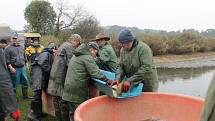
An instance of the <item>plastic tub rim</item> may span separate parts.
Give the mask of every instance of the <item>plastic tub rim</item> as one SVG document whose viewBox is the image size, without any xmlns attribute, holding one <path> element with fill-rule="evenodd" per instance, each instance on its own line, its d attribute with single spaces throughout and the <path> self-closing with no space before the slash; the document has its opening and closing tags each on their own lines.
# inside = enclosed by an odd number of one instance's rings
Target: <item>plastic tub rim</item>
<svg viewBox="0 0 215 121">
<path fill-rule="evenodd" d="M 172 93 L 158 92 L 141 92 L 143 93 L 139 96 L 146 95 L 158 95 L 167 96 L 176 97 L 180 97 L 186 99 L 191 99 L 195 101 L 202 102 L 204 102 L 204 99 L 199 97 L 192 96 L 181 94 Z M 82 121 L 82 119 L 80 113 L 85 107 L 86 105 L 90 105 L 93 102 L 100 99 L 107 98 L 111 98 L 113 97 L 110 97 L 105 95 L 103 96 L 99 96 L 88 100 L 79 105 L 77 109 L 75 110 L 74 117 L 75 121 Z M 123 100 L 127 98 L 121 99 L 113 98 L 113 99 L 119 100 Z M 131 96 L 130 98 L 132 98 Z"/>
</svg>

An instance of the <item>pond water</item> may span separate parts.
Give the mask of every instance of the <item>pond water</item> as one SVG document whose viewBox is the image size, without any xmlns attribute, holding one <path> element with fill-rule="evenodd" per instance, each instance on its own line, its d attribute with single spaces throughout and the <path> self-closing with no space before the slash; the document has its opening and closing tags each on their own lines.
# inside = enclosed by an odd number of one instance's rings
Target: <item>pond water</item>
<svg viewBox="0 0 215 121">
<path fill-rule="evenodd" d="M 177 93 L 200 97 L 205 98 L 206 94 L 207 94 L 207 90 L 212 79 L 215 73 L 215 68 L 213 67 L 206 67 L 202 68 L 176 68 L 178 69 L 172 68 L 158 68 L 159 84 L 159 92 L 168 92 Z"/>
</svg>

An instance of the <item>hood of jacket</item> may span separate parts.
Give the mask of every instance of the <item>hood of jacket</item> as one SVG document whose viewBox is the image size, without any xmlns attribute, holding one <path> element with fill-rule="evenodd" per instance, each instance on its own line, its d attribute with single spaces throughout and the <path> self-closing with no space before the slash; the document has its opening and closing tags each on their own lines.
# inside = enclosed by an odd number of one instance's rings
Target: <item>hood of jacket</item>
<svg viewBox="0 0 215 121">
<path fill-rule="evenodd" d="M 126 51 L 130 51 L 138 45 L 139 41 L 135 38 L 133 41 L 133 43 L 131 49 L 130 49 Z"/>
<path fill-rule="evenodd" d="M 73 54 L 77 57 L 77 56 L 84 55 L 90 55 L 90 52 L 88 46 L 84 43 L 82 44 L 74 50 Z"/>
<path fill-rule="evenodd" d="M 45 48 L 44 47 L 43 52 L 48 52 L 52 54 L 53 54 L 53 50 L 50 48 Z"/>
</svg>

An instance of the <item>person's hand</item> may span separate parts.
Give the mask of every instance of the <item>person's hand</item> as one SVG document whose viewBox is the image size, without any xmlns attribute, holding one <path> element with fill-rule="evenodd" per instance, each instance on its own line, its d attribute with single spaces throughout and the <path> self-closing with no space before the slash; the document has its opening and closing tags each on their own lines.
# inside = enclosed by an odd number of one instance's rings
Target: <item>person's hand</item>
<svg viewBox="0 0 215 121">
<path fill-rule="evenodd" d="M 112 86 L 111 85 L 113 81 L 111 80 L 107 80 L 106 83 L 108 86 Z"/>
<path fill-rule="evenodd" d="M 115 85 L 119 85 L 120 81 L 118 80 L 114 80 L 113 82 L 112 80 L 111 86 Z"/>
<path fill-rule="evenodd" d="M 13 68 L 11 64 L 8 65 L 9 71 L 13 74 L 17 73 L 16 72 L 16 70 L 17 69 Z"/>
<path fill-rule="evenodd" d="M 16 69 L 12 67 L 11 66 L 10 71 L 11 73 L 15 74 L 16 73 Z"/>
<path fill-rule="evenodd" d="M 129 80 L 126 80 L 122 85 L 122 92 L 126 92 L 130 89 L 131 83 Z"/>
<path fill-rule="evenodd" d="M 118 85 L 120 82 L 119 80 L 107 80 L 106 82 L 108 86 Z"/>
<path fill-rule="evenodd" d="M 21 113 L 19 109 L 15 110 L 17 111 L 11 113 L 11 117 L 16 120 L 18 120 L 20 117 Z"/>
</svg>

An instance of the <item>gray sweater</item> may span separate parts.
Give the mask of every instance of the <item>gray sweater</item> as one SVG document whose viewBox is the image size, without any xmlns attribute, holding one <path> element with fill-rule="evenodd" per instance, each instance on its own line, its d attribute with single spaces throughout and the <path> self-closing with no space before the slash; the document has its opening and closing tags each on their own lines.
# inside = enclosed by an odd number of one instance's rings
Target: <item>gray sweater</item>
<svg viewBox="0 0 215 121">
<path fill-rule="evenodd" d="M 23 67 L 27 61 L 26 54 L 25 56 L 25 51 L 24 47 L 23 47 L 19 45 L 15 46 L 17 45 L 9 45 L 9 46 L 5 48 L 6 61 L 8 65 L 9 64 L 10 64 L 14 67 Z"/>
</svg>

